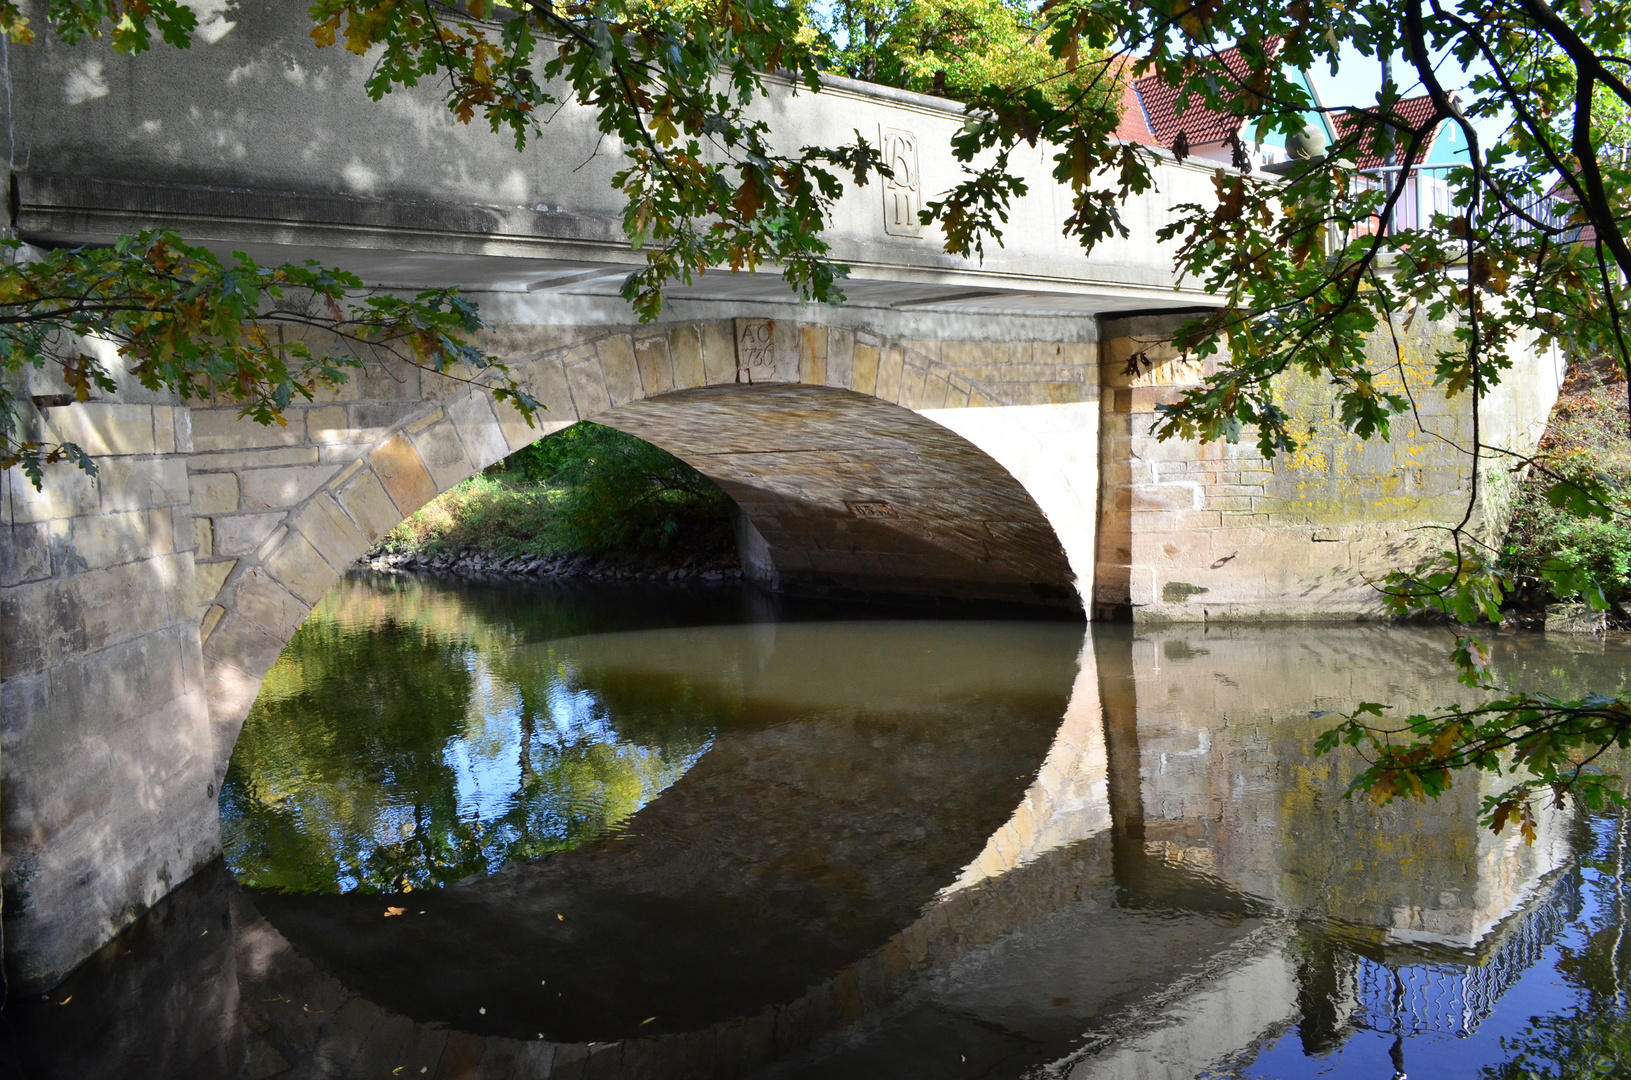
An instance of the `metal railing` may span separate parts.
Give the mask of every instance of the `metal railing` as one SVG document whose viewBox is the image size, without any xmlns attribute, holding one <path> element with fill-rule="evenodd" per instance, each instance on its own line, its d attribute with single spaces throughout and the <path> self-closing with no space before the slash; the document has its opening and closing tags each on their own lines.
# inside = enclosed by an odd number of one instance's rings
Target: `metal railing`
<svg viewBox="0 0 1631 1080">
<path fill-rule="evenodd" d="M 1493 1011 L 1498 1000 L 1532 966 L 1539 962 L 1581 905 L 1579 876 L 1573 872 L 1560 875 L 1547 897 L 1499 929 L 1500 939 L 1493 952 L 1481 963 L 1450 963 L 1396 964 L 1358 957 L 1353 975 L 1356 1001 L 1355 1021 L 1369 1030 L 1400 1035 L 1430 1032 L 1469 1036 Z"/>
<path fill-rule="evenodd" d="M 1402 183 L 1406 186 L 1389 219 L 1389 232 L 1425 229 L 1431 226 L 1435 215 L 1450 216 L 1454 211 L 1454 190 L 1445 178 L 1434 174 L 1465 166 L 1460 163 L 1417 165 L 1407 170 L 1397 166 L 1387 166 L 1359 171 L 1353 174 L 1349 189 L 1355 193 L 1380 190 L 1389 183 Z M 1521 214 L 1521 227 L 1534 228 L 1532 222 L 1557 233 L 1559 242 L 1572 243 L 1580 238 L 1582 227 L 1569 221 L 1574 203 L 1553 194 L 1526 194 L 1515 202 Z M 1374 235 L 1380 227 L 1380 217 L 1372 217 L 1368 223 L 1353 230 L 1353 235 Z M 1490 202 L 1498 217 L 1516 218 L 1520 216 L 1495 202 Z"/>
</svg>

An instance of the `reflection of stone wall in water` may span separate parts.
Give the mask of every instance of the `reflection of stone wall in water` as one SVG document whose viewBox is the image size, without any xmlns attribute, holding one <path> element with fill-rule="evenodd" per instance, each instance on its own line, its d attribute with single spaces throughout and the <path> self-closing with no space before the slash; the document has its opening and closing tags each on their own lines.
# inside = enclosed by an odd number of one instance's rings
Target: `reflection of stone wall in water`
<svg viewBox="0 0 1631 1080">
<path fill-rule="evenodd" d="M 1543 812 L 1536 844 L 1526 846 L 1514 829 L 1495 837 L 1476 821 L 1482 797 L 1498 789 L 1499 779 L 1468 776 L 1435 804 L 1400 799 L 1385 807 L 1342 796 L 1360 762 L 1350 753 L 1315 757 L 1315 737 L 1363 700 L 1390 703 L 1402 714 L 1469 696 L 1442 655 L 1442 636 L 1427 632 L 1354 628 L 1307 632 L 1181 630 L 1144 633 L 1111 646 L 1136 682 L 1138 778 L 1145 849 L 1169 861 L 1222 879 L 1247 893 L 1374 931 L 1387 940 L 1473 946 L 1566 857 L 1565 815 Z M 1101 667 L 1119 662 L 1101 654 Z"/>
</svg>

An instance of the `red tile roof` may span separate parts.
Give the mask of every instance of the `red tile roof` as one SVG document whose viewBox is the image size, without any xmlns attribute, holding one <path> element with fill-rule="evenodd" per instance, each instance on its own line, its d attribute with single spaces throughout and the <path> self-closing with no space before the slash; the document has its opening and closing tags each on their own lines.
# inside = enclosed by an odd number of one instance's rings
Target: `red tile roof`
<svg viewBox="0 0 1631 1080">
<path fill-rule="evenodd" d="M 1178 109 L 1179 89 L 1162 81 L 1159 75 L 1150 75 L 1136 81 L 1135 85 L 1156 144 L 1170 149 L 1181 130 L 1190 146 L 1224 141 L 1235 135 L 1241 127 L 1242 118 L 1218 112 L 1203 104 L 1192 93 L 1181 114 Z M 1250 66 L 1237 47 L 1220 51 L 1216 56 L 1242 84 L 1250 74 Z M 1280 40 L 1272 38 L 1267 44 L 1266 52 L 1271 60 L 1279 52 Z"/>
<path fill-rule="evenodd" d="M 1119 82 L 1121 90 L 1121 119 L 1115 134 L 1120 140 L 1147 145 L 1156 145 L 1157 141 L 1151 131 L 1132 76 L 1134 65 L 1130 57 L 1120 56 L 1113 61 L 1112 76 Z"/>
<path fill-rule="evenodd" d="M 1415 97 L 1402 99 L 1394 104 L 1394 116 L 1411 127 L 1418 129 L 1428 122 L 1433 112 L 1432 100 L 1427 94 Z M 1378 115 L 1377 107 L 1358 109 L 1330 114 L 1338 143 L 1352 135 L 1357 128 L 1359 114 Z M 1357 164 L 1360 169 L 1374 169 L 1384 166 L 1384 155 L 1374 152 L 1369 145 L 1374 139 L 1373 128 L 1362 137 Z M 1441 127 L 1442 123 L 1433 125 L 1418 152 L 1418 162 L 1425 160 Z M 1395 136 L 1396 154 L 1403 149 L 1406 141 Z"/>
</svg>

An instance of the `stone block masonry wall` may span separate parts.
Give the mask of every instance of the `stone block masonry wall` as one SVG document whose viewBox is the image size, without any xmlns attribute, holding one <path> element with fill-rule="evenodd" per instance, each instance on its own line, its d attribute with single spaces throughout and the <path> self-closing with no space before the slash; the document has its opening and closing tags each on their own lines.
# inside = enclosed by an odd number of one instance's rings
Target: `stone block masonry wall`
<svg viewBox="0 0 1631 1080">
<path fill-rule="evenodd" d="M 1275 388 L 1300 447 L 1295 453 L 1265 460 L 1248 430 L 1237 444 L 1156 440 L 1157 405 L 1173 402 L 1208 374 L 1203 365 L 1178 355 L 1168 342 L 1182 315 L 1106 321 L 1102 330 L 1102 491 L 1094 608 L 1098 618 L 1131 617 L 1140 620 L 1375 618 L 1385 613 L 1373 585 L 1393 569 L 1412 566 L 1444 539 L 1437 526 L 1461 519 L 1472 491 L 1470 397 L 1446 398 L 1432 383 L 1436 353 L 1456 345 L 1447 327 L 1422 320 L 1399 330 L 1402 358 L 1385 330 L 1373 337 L 1370 350 L 1379 385 L 1394 393 L 1407 382 L 1417 411 L 1394 419 L 1391 439 L 1361 441 L 1344 430 L 1329 388 L 1298 372 L 1284 375 Z M 1523 453 L 1533 449 L 1562 379 L 1557 356 L 1518 346 L 1502 389 L 1485 402 L 1483 440 Z M 1498 539 L 1507 518 L 1505 461 L 1485 456 L 1475 524 L 1481 537 Z"/>
<path fill-rule="evenodd" d="M 0 553 L 0 705 L 0 784 L 4 790 L 3 869 L 7 970 L 15 994 L 47 986 L 219 852 L 213 748 L 204 693 L 198 618 L 192 604 L 194 531 L 186 461 L 192 448 L 189 410 L 168 405 L 97 402 L 43 410 L 44 437 L 76 442 L 93 456 L 99 474 L 94 478 L 65 463 L 51 467 L 40 493 L 15 469 L 4 476 Z"/>
<path fill-rule="evenodd" d="M 1093 344 L 891 341 L 851 329 L 764 319 L 721 319 L 652 327 L 503 327 L 483 342 L 544 405 L 538 428 L 461 381 L 400 366 L 375 366 L 320 401 L 290 409 L 286 427 L 265 427 L 238 419 L 234 408 L 194 409 L 194 451 L 189 463 L 198 553 L 193 608 L 201 621 L 219 775 L 264 675 L 311 606 L 371 542 L 434 496 L 522 446 L 579 419 L 613 420 L 616 410 L 638 400 L 707 387 L 780 383 L 836 388 L 938 415 L 964 410 L 1091 402 L 1098 388 Z M 1071 496 L 1086 489 L 1090 508 L 1097 480 L 1053 487 Z M 1070 560 L 1091 575 L 1090 542 Z M 1059 516 L 1088 517 L 1081 507 L 1061 507 Z"/>
</svg>

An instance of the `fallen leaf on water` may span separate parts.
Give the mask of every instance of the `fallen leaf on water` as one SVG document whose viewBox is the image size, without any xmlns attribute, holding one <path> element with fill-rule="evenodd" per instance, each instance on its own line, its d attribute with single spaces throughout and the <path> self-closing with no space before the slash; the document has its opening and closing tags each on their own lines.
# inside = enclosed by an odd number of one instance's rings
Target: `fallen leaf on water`
<svg viewBox="0 0 1631 1080">
<path fill-rule="evenodd" d="M 557 917 L 559 921 L 564 921 L 564 914 L 560 914 L 558 913 Z"/>
<path fill-rule="evenodd" d="M 639 1026 L 645 1026 L 655 1021 L 657 1017 L 653 1016 L 643 1020 Z"/>
<path fill-rule="evenodd" d="M 404 914 L 406 909 L 402 907 L 389 906 L 384 913 L 384 917 L 398 916 Z"/>
<path fill-rule="evenodd" d="M 69 1003 L 72 999 L 72 995 L 70 995 L 59 1002 L 59 1005 L 65 1005 Z"/>
<path fill-rule="evenodd" d="M 478 1011 L 480 1015 L 485 1015 L 486 1010 L 485 1007 L 480 1007 Z"/>
<path fill-rule="evenodd" d="M 403 1070 L 403 1066 L 399 1066 L 392 1070 L 392 1074 L 395 1075 L 400 1074 Z"/>
</svg>

